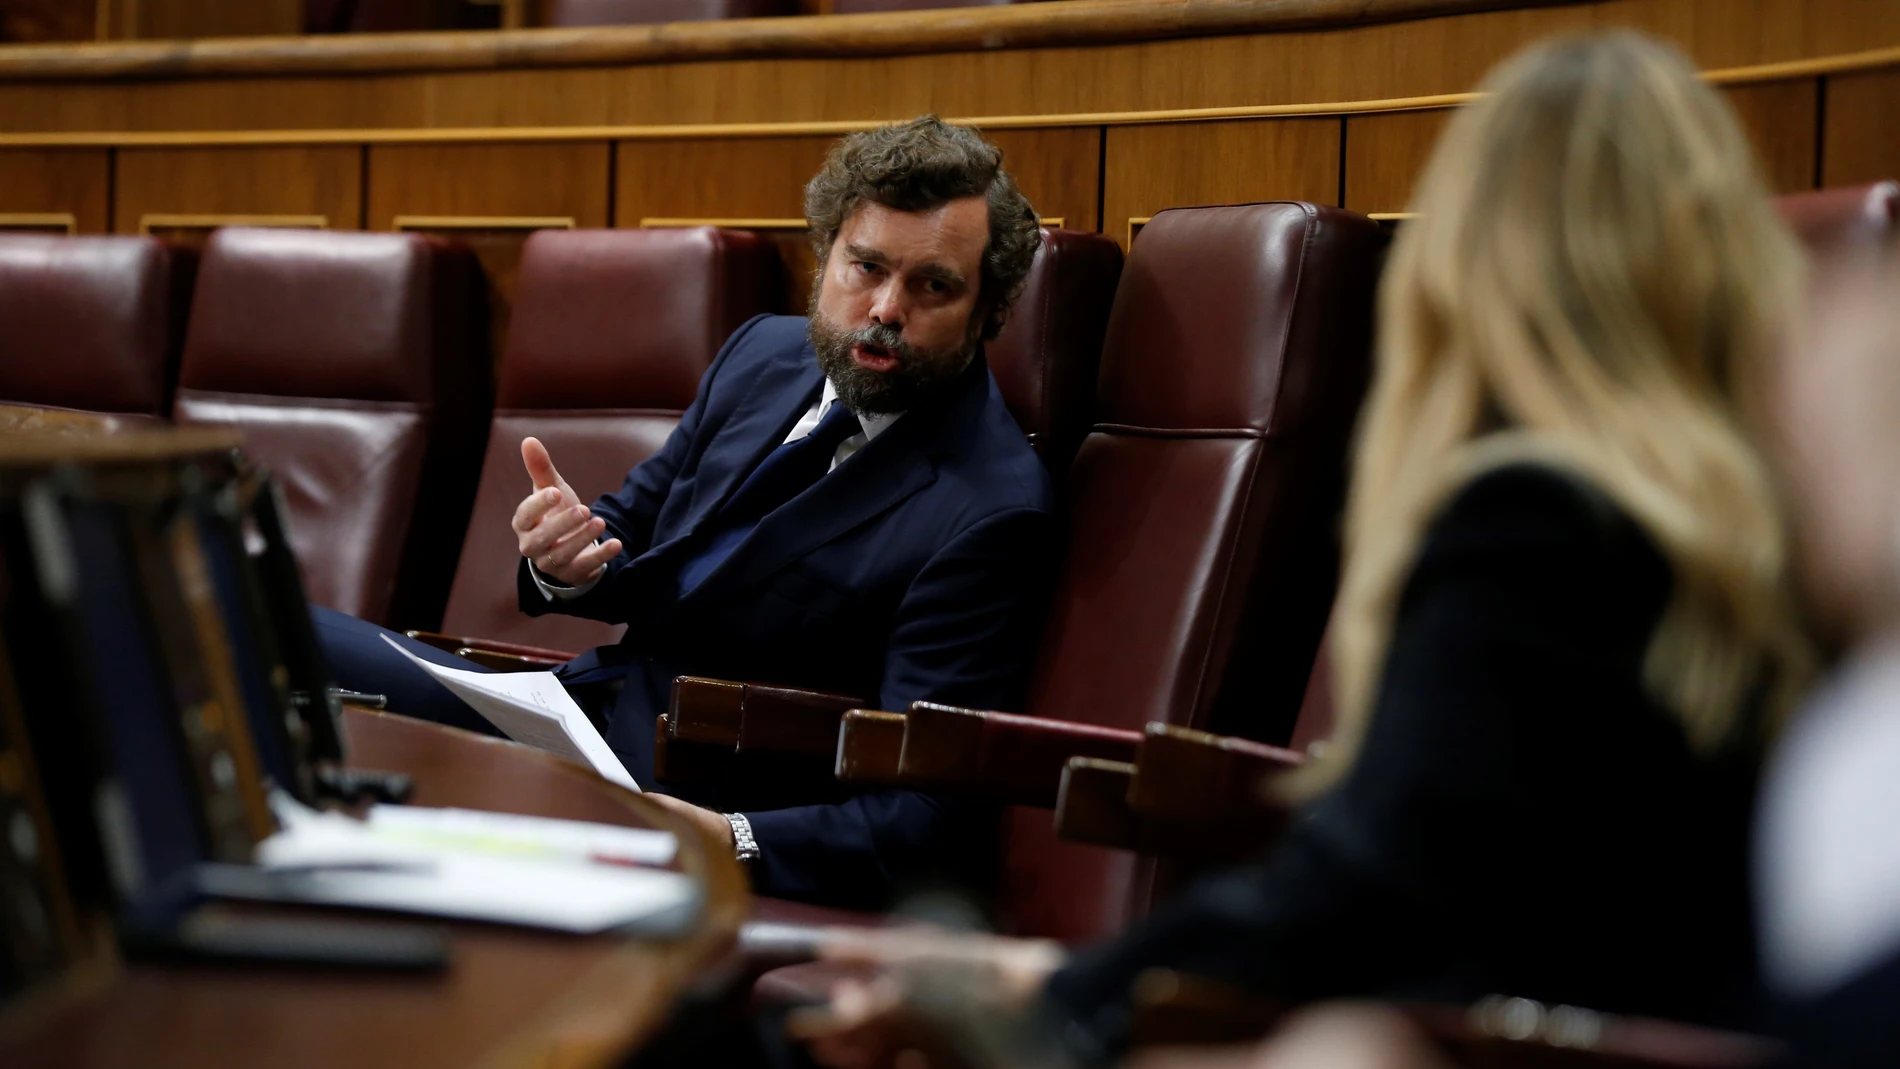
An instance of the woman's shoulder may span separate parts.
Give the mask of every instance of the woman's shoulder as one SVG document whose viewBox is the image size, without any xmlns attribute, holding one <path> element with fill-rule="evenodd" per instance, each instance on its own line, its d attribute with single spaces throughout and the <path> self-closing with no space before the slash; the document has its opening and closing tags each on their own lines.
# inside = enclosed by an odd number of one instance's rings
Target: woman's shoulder
<svg viewBox="0 0 1900 1069">
<path fill-rule="evenodd" d="M 1450 493 L 1425 533 L 1421 553 L 1421 564 L 1449 554 L 1460 556 L 1474 552 L 1504 568 L 1514 562 L 1534 568 L 1548 568 L 1579 576 L 1603 573 L 1632 581 L 1653 580 L 1667 584 L 1669 568 L 1648 533 L 1608 491 L 1582 471 L 1541 459 L 1510 460 L 1482 468 Z"/>
</svg>

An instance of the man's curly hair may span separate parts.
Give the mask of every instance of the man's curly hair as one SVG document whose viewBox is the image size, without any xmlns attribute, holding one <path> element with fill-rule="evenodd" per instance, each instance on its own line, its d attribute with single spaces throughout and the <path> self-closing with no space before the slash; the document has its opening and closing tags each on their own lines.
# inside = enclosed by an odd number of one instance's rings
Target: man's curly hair
<svg viewBox="0 0 1900 1069">
<path fill-rule="evenodd" d="M 836 144 L 805 190 L 805 210 L 821 270 L 845 220 L 867 200 L 905 213 L 929 210 L 956 198 L 985 196 L 988 208 L 989 234 L 983 256 L 978 307 L 984 318 L 981 337 L 988 341 L 996 336 L 1030 269 L 1040 241 L 1038 216 L 1001 164 L 1002 152 L 973 129 L 948 124 L 933 115 L 850 135 Z"/>
</svg>

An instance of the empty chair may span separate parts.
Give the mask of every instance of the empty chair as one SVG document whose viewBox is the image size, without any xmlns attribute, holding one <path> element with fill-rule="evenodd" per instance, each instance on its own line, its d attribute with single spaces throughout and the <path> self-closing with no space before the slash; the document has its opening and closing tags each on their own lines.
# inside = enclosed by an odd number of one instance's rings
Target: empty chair
<svg viewBox="0 0 1900 1069">
<path fill-rule="evenodd" d="M 540 9 L 540 24 L 547 26 L 588 26 L 646 24 L 774 16 L 796 14 L 797 6 L 790 0 L 543 0 Z"/>
<path fill-rule="evenodd" d="M 519 558 L 510 521 L 519 502 L 533 489 L 519 452 L 523 437 L 538 436 L 583 502 L 618 488 L 627 472 L 659 450 L 696 394 L 700 378 L 731 332 L 754 315 L 778 311 L 784 285 L 778 254 L 771 241 L 749 232 L 700 227 L 689 229 L 540 231 L 525 244 L 479 490 L 442 627 L 449 634 L 573 651 L 616 641 L 622 628 L 569 616 L 526 617 L 517 608 L 516 575 Z"/>
<path fill-rule="evenodd" d="M 289 529 L 312 602 L 391 626 L 434 627 L 439 620 L 471 504 L 488 417 L 489 371 L 480 270 L 465 246 L 416 235 L 224 228 L 213 235 L 204 251 L 180 376 L 175 415 L 182 422 L 232 425 L 243 429 L 248 453 L 274 470 L 286 491 Z"/>
<path fill-rule="evenodd" d="M 67 410 L 103 416 L 103 426 L 160 421 L 169 416 L 191 278 L 191 260 L 150 237 L 70 237 L 30 234 L 0 235 L 0 405 Z"/>
<path fill-rule="evenodd" d="M 1343 501 L 1346 446 L 1368 377 L 1372 305 L 1383 242 L 1375 224 L 1353 213 L 1297 202 L 1163 211 L 1145 227 L 1121 278 L 1103 352 L 1093 429 L 1075 457 L 1066 485 L 1071 535 L 1027 709 L 1037 717 L 1124 729 L 1157 721 L 1282 742 L 1292 727 L 1331 602 L 1337 566 L 1336 525 Z M 1017 931 L 1079 939 L 1118 929 L 1133 903 L 1135 869 L 1127 858 L 1056 846 L 1046 810 L 1012 809 L 1004 891 Z"/>
<path fill-rule="evenodd" d="M 1820 251 L 1851 245 L 1879 246 L 1893 241 L 1900 218 L 1900 182 L 1890 180 L 1866 185 L 1777 196 L 1776 205 L 1783 217 L 1812 251 Z"/>
</svg>

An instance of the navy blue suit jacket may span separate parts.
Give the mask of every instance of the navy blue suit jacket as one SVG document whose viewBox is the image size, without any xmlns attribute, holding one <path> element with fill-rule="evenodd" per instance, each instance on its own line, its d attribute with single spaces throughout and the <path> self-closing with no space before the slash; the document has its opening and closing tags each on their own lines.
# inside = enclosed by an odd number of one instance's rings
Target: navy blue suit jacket
<svg viewBox="0 0 1900 1069">
<path fill-rule="evenodd" d="M 607 739 L 642 786 L 652 783 L 654 727 L 680 673 L 864 694 L 892 711 L 919 699 L 1004 710 L 1018 707 L 1035 641 L 1052 546 L 1052 495 L 1048 475 L 1007 410 L 982 357 L 939 398 L 905 415 L 843 464 L 763 521 L 712 574 L 681 598 L 676 573 L 716 528 L 721 505 L 819 397 L 824 384 L 802 318 L 765 316 L 749 321 L 730 338 L 703 377 L 697 397 L 661 451 L 631 471 L 620 490 L 595 501 L 593 511 L 625 548 L 591 591 L 571 600 L 549 602 L 521 564 L 519 602 L 528 615 L 561 612 L 629 627 L 619 646 L 594 649 L 561 669 L 562 678 L 577 691 L 605 678 L 625 680 L 607 715 Z M 747 812 L 762 851 L 753 878 L 760 893 L 845 905 L 878 906 L 909 884 L 978 877 L 992 850 L 993 810 L 908 791 L 789 796 L 753 779 L 678 792 L 710 808 Z"/>
</svg>

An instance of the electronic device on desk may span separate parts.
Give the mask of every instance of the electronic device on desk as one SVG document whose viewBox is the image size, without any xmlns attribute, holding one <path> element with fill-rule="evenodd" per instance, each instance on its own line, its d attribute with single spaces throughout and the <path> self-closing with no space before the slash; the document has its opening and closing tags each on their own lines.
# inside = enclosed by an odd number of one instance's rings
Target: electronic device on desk
<svg viewBox="0 0 1900 1069">
<path fill-rule="evenodd" d="M 227 627 L 228 640 L 264 774 L 308 805 L 326 797 L 349 801 L 403 801 L 413 789 L 407 776 L 373 770 L 345 768 L 340 699 L 351 695 L 332 686 L 309 615 L 300 575 L 282 518 L 284 510 L 279 486 L 262 466 L 240 464 L 232 479 L 209 485 L 200 477 L 189 478 L 185 489 L 196 518 L 202 551 Z"/>
<path fill-rule="evenodd" d="M 324 942 L 305 919 L 290 933 L 282 921 L 240 916 L 222 921 L 211 935 L 199 920 L 199 872 L 207 866 L 244 866 L 277 826 L 266 800 L 270 782 L 313 795 L 320 761 L 333 766 L 342 753 L 318 657 L 298 662 L 282 626 L 302 592 L 268 576 L 242 540 L 241 475 L 227 438 L 178 433 L 131 436 L 118 445 L 90 444 L 73 456 L 47 456 L 33 447 L 0 447 L 0 642 L 12 666 L 16 706 L 64 878 L 50 887 L 81 927 L 116 933 L 127 953 L 283 960 L 322 943 L 325 964 L 349 959 L 347 937 Z M 439 967 L 445 955 L 439 940 L 415 939 L 404 961 Z M 2 925 L 31 928 L 32 899 L 7 894 Z M 29 950 L 10 954 L 10 973 L 41 975 Z M 324 696 L 313 712 L 292 699 L 299 683 Z M 261 559 L 283 542 L 281 526 L 263 533 Z M 380 951 L 362 963 L 387 966 L 389 954 Z M 100 949 L 79 946 L 60 961 Z"/>
</svg>

